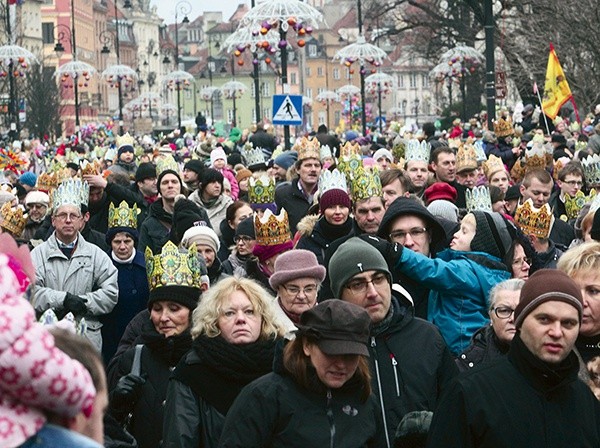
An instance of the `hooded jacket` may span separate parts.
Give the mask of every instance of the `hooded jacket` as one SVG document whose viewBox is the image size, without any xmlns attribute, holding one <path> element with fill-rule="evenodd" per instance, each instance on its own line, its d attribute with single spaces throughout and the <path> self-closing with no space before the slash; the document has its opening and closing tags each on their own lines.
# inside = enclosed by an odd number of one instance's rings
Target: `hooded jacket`
<svg viewBox="0 0 600 448">
<path fill-rule="evenodd" d="M 145 253 L 145 247 L 150 247 L 154 255 L 160 253 L 164 245 L 169 239 L 172 222 L 172 214 L 164 210 L 162 200 L 159 199 L 150 205 L 148 217 L 143 222 L 140 229 L 140 237 L 138 245 L 139 252 Z"/>
</svg>

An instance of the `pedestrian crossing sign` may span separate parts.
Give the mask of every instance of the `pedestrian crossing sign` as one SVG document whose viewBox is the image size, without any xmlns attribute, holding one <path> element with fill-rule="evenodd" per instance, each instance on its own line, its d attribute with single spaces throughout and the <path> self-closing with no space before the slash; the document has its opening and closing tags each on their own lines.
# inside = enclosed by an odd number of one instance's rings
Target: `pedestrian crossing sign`
<svg viewBox="0 0 600 448">
<path fill-rule="evenodd" d="M 272 123 L 276 125 L 302 125 L 302 95 L 273 95 L 273 114 Z"/>
</svg>

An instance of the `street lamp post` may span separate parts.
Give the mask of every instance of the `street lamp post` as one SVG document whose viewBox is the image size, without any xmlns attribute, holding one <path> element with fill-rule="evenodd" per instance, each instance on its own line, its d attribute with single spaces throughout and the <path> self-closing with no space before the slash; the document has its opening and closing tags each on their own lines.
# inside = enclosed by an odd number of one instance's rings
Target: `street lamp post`
<svg viewBox="0 0 600 448">
<path fill-rule="evenodd" d="M 189 23 L 188 15 L 191 12 L 192 8 L 190 3 L 184 0 L 177 3 L 175 7 L 175 70 L 179 70 L 179 44 L 178 27 L 179 25 L 178 18 L 180 12 L 184 17 L 181 24 L 185 24 Z M 178 125 L 178 129 L 181 129 L 181 88 L 177 88 L 177 107 Z"/>
</svg>

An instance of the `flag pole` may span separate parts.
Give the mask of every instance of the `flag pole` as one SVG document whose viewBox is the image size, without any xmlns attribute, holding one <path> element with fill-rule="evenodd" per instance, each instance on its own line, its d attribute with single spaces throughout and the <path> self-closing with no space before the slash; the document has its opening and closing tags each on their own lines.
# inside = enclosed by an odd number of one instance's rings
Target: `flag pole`
<svg viewBox="0 0 600 448">
<path fill-rule="evenodd" d="M 550 134 L 549 127 L 546 114 L 545 115 L 542 99 L 536 82 L 534 82 L 534 91 L 537 95 L 540 105 L 544 119 L 545 124 L 548 136 Z"/>
<path fill-rule="evenodd" d="M 576 115 L 576 120 L 580 125 L 581 123 L 580 117 L 579 115 L 578 108 L 575 101 L 573 94 L 571 97 L 571 101 L 574 107 L 575 117 Z"/>
</svg>

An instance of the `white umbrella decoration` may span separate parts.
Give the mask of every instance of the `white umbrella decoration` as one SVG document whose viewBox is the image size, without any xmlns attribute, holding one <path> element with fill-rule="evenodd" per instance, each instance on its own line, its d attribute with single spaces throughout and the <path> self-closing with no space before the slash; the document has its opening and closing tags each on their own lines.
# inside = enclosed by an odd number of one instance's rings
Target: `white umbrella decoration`
<svg viewBox="0 0 600 448">
<path fill-rule="evenodd" d="M 347 84 L 337 89 L 336 92 L 339 96 L 355 95 L 360 93 L 360 89 L 358 86 L 350 85 L 352 84 Z"/>
<path fill-rule="evenodd" d="M 248 26 L 255 29 L 257 25 L 261 28 L 261 33 L 266 34 L 273 26 L 275 22 L 282 21 L 281 27 L 284 32 L 287 32 L 290 25 L 296 29 L 304 29 L 306 34 L 312 32 L 306 27 L 315 27 L 319 22 L 323 22 L 323 15 L 315 8 L 306 3 L 296 0 L 266 0 L 253 8 L 243 17 L 240 26 Z M 262 32 L 264 27 L 267 32 Z M 299 28 L 300 24 L 303 28 Z M 304 35 L 304 33 L 299 34 Z"/>
<path fill-rule="evenodd" d="M 191 82 L 193 82 L 194 78 L 190 73 L 181 70 L 177 70 L 168 74 L 164 79 L 163 82 L 170 90 L 181 90 L 190 85 Z"/>
<path fill-rule="evenodd" d="M 366 42 L 364 36 L 360 35 L 355 43 L 349 44 L 338 51 L 333 58 L 334 61 L 339 60 L 341 64 L 343 64 L 349 67 L 355 62 L 359 62 L 360 66 L 368 63 L 377 67 L 387 58 L 387 53 L 376 46 Z"/>
<path fill-rule="evenodd" d="M 90 80 L 96 73 L 96 69 L 91 65 L 82 61 L 74 60 L 61 65 L 55 72 L 55 77 L 60 77 L 61 82 L 64 84 L 71 78 L 75 81 L 77 81 L 79 87 L 87 87 Z"/>
<path fill-rule="evenodd" d="M 313 102 L 312 98 L 311 98 L 307 96 L 303 96 L 302 99 L 302 105 L 304 106 L 311 107 Z"/>
<path fill-rule="evenodd" d="M 256 52 L 259 47 L 261 48 L 276 47 L 279 41 L 279 36 L 275 31 L 271 30 L 264 35 L 263 35 L 257 30 L 253 30 L 248 26 L 240 26 L 235 32 L 228 36 L 224 43 L 227 52 L 231 53 L 234 49 L 241 53 L 248 48 L 252 52 Z M 241 55 L 236 52 L 236 56 Z"/>
<path fill-rule="evenodd" d="M 111 87 L 117 87 L 121 83 L 122 87 L 126 88 L 133 84 L 138 78 L 137 72 L 130 67 L 126 65 L 122 65 L 112 65 L 108 67 L 102 72 L 101 76 L 104 80 L 108 82 Z"/>
<path fill-rule="evenodd" d="M 219 88 L 212 86 L 207 86 L 209 87 L 205 87 L 200 90 L 200 97 L 205 101 L 212 101 L 214 93 L 220 90 Z"/>
<path fill-rule="evenodd" d="M 227 82 L 221 87 L 221 91 L 224 97 L 230 99 L 237 98 L 243 94 L 247 89 L 246 85 L 238 81 L 233 80 Z"/>
<path fill-rule="evenodd" d="M 340 99 L 337 93 L 333 91 L 329 90 L 325 90 L 317 95 L 316 100 L 320 102 L 335 101 L 339 101 Z"/>
<path fill-rule="evenodd" d="M 390 93 L 391 89 L 395 87 L 395 81 L 393 77 L 389 75 L 384 73 L 379 72 L 368 76 L 365 79 L 365 86 L 369 93 L 372 94 L 380 92 L 384 94 Z"/>
<path fill-rule="evenodd" d="M 13 76 L 17 77 L 21 77 L 25 76 L 25 72 L 31 64 L 35 63 L 38 61 L 34 54 L 22 47 L 15 45 L 5 45 L 0 47 L 0 77 L 4 77 L 8 75 L 8 71 L 10 68 L 10 64 L 12 63 Z"/>
</svg>

